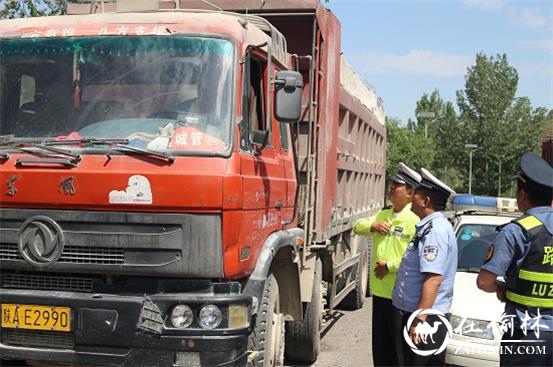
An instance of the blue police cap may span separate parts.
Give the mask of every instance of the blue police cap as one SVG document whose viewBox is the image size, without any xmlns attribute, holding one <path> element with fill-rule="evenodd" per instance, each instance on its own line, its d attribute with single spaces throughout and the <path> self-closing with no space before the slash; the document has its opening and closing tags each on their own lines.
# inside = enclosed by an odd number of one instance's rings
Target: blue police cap
<svg viewBox="0 0 553 367">
<path fill-rule="evenodd" d="M 399 165 L 398 173 L 391 178 L 392 181 L 412 187 L 417 187 L 421 180 L 421 176 L 415 171 L 410 168 L 402 162 L 400 162 Z"/>
<path fill-rule="evenodd" d="M 553 188 L 553 168 L 543 159 L 534 153 L 530 152 L 526 152 L 520 159 L 520 167 L 521 171 L 518 175 L 518 178 L 526 185 L 540 191 L 551 191 Z"/>
</svg>

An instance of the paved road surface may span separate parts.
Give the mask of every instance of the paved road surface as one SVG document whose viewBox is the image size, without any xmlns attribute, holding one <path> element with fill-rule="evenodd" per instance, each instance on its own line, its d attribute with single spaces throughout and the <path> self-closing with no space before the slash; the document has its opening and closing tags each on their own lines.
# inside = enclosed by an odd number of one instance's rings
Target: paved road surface
<svg viewBox="0 0 553 367">
<path fill-rule="evenodd" d="M 372 360 L 371 341 L 371 330 L 372 298 L 367 298 L 364 306 L 361 310 L 353 311 L 336 310 L 331 314 L 327 316 L 322 335 L 321 353 L 317 361 L 311 367 L 366 367 L 373 366 Z M 307 365 L 288 364 L 287 362 L 286 367 L 298 367 Z"/>
</svg>

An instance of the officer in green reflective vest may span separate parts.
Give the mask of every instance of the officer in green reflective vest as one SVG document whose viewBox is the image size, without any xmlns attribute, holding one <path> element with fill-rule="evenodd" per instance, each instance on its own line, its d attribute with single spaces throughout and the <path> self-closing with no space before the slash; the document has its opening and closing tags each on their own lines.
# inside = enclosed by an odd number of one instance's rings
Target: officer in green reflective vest
<svg viewBox="0 0 553 367">
<path fill-rule="evenodd" d="M 496 292 L 499 299 L 506 302 L 506 306 L 504 319 L 512 317 L 511 328 L 503 334 L 500 359 L 501 366 L 552 366 L 553 344 L 553 210 L 552 206 L 553 194 L 553 167 L 534 153 L 526 153 L 521 158 L 517 184 L 517 202 L 519 209 L 525 214 L 503 227 L 489 249 L 477 280 L 478 287 L 487 292 Z M 505 276 L 505 283 L 498 281 L 497 276 Z"/>
<path fill-rule="evenodd" d="M 395 337 L 393 327 L 393 308 L 391 299 L 397 271 L 404 253 L 415 232 L 415 224 L 419 222 L 419 218 L 411 211 L 411 203 L 413 190 L 421 182 L 421 176 L 401 161 L 398 173 L 392 177 L 388 197 L 392 204 L 392 208 L 384 208 L 375 215 L 371 217 L 359 219 L 354 225 L 353 230 L 356 234 L 371 237 L 373 241 L 372 248 L 372 260 L 370 268 L 370 285 L 373 295 L 372 330 L 372 350 L 374 367 L 398 365 L 395 349 Z"/>
</svg>

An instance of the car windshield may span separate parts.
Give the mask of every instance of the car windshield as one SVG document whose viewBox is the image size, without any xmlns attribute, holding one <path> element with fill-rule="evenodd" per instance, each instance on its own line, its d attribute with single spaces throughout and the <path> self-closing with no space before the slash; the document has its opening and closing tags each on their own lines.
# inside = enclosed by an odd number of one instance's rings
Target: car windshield
<svg viewBox="0 0 553 367">
<path fill-rule="evenodd" d="M 18 39 L 3 40 L 0 50 L 0 127 L 2 135 L 13 135 L 17 138 L 47 138 L 55 140 L 102 139 L 128 139 L 129 145 L 152 150 L 182 152 L 222 152 L 228 149 L 230 137 L 233 46 L 229 41 L 213 38 L 166 36 L 152 36 L 130 37 L 104 36 L 103 37 Z"/>
<path fill-rule="evenodd" d="M 483 224 L 466 224 L 460 226 L 457 232 L 458 254 L 458 270 L 461 271 L 478 272 L 484 261 L 484 257 L 489 247 L 493 242 L 498 233 L 496 230 L 497 225 Z"/>
</svg>

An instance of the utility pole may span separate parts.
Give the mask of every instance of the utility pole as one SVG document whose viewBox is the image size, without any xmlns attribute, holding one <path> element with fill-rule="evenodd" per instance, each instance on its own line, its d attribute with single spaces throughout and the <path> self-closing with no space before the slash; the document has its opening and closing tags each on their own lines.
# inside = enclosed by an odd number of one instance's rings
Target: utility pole
<svg viewBox="0 0 553 367">
<path fill-rule="evenodd" d="M 499 162 L 499 169 L 498 186 L 498 197 L 501 197 L 501 164 L 502 162 L 500 157 Z"/>
<path fill-rule="evenodd" d="M 468 193 L 471 194 L 472 182 L 472 156 L 473 152 L 477 150 L 482 148 L 483 147 L 479 147 L 475 144 L 465 144 L 465 148 L 469 149 L 469 182 Z"/>
<path fill-rule="evenodd" d="M 416 117 L 419 118 L 428 118 L 432 119 L 435 117 L 435 113 L 433 112 L 427 112 L 423 111 L 416 114 Z M 434 120 L 429 120 L 431 121 L 425 121 L 425 139 L 429 138 L 428 137 L 428 123 Z"/>
</svg>

